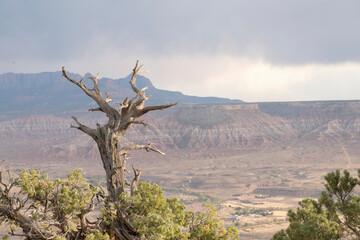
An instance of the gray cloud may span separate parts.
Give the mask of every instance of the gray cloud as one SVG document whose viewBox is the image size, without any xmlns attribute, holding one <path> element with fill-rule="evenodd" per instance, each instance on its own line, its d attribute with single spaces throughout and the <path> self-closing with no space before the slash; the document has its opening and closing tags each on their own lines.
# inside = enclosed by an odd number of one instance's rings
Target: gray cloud
<svg viewBox="0 0 360 240">
<path fill-rule="evenodd" d="M 140 59 L 150 73 L 146 74 L 157 87 L 181 91 L 187 94 L 206 96 L 210 95 L 235 98 L 249 101 L 354 99 L 358 96 L 357 92 L 360 75 L 360 31 L 357 26 L 360 21 L 360 0 L 336 0 L 224 0 L 220 1 L 198 0 L 136 0 L 128 1 L 108 0 L 104 1 L 92 0 L 0 0 L 0 72 L 25 72 L 58 71 L 63 64 L 71 71 L 83 74 L 89 71 L 101 71 L 103 76 L 116 78 L 127 75 L 136 60 Z"/>
<path fill-rule="evenodd" d="M 0 59 L 10 61 L 24 58 L 54 61 L 76 58 L 92 52 L 100 52 L 104 47 L 133 50 L 141 54 L 156 55 L 200 54 L 215 55 L 221 54 L 259 58 L 263 58 L 268 61 L 277 64 L 330 63 L 348 61 L 360 61 L 360 32 L 356 26 L 360 21 L 360 1 L 309 0 L 297 1 L 293 0 L 231 1 L 192 1 L 188 0 L 176 1 L 171 0 L 155 1 L 146 0 L 140 1 L 37 1 L 11 1 L 1 0 L 0 5 Z"/>
</svg>

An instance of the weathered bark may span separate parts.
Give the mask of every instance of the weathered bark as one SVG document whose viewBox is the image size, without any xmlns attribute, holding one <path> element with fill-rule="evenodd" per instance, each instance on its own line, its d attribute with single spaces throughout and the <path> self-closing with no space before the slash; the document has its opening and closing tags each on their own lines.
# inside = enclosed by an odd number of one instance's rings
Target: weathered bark
<svg viewBox="0 0 360 240">
<path fill-rule="evenodd" d="M 131 184 L 131 195 L 133 195 L 138 189 L 138 185 L 141 173 L 141 169 L 136 169 L 133 167 L 132 166 L 134 173 L 134 178 Z"/>
<path fill-rule="evenodd" d="M 22 229 L 24 234 L 16 234 L 12 232 L 10 232 L 11 235 L 16 236 L 21 236 L 26 237 L 29 239 L 34 239 L 45 240 L 52 236 L 50 234 L 50 236 L 46 233 L 44 233 L 35 225 L 33 220 L 25 216 L 18 211 L 15 210 L 8 206 L 1 206 L 0 204 L 0 216 L 6 217 L 7 219 L 11 219 L 17 225 Z"/>
<path fill-rule="evenodd" d="M 137 119 L 150 111 L 166 109 L 177 104 L 175 103 L 164 105 L 144 107 L 146 101 L 150 97 L 145 94 L 146 87 L 140 90 L 136 84 L 136 75 L 141 72 L 141 66 L 136 62 L 130 82 L 129 82 L 136 96 L 131 99 L 126 98 L 122 103 L 116 103 L 120 106 L 116 109 L 109 104 L 112 100 L 108 92 L 104 99 L 98 87 L 99 83 L 98 80 L 99 74 L 95 77 L 89 77 L 93 82 L 94 88 L 90 89 L 80 81 L 76 81 L 68 76 L 64 68 L 62 68 L 63 76 L 80 88 L 97 103 L 98 107 L 89 109 L 89 111 L 100 111 L 105 113 L 109 121 L 103 127 L 98 123 L 96 129 L 84 125 L 79 122 L 77 118 L 73 117 L 74 121 L 78 124 L 75 126 L 71 125 L 72 128 L 76 128 L 93 138 L 97 144 L 106 174 L 107 188 L 109 197 L 113 202 L 117 202 L 120 194 L 126 191 L 126 186 L 128 182 L 125 177 L 127 152 L 133 150 L 144 149 L 147 151 L 152 151 L 164 154 L 163 152 L 151 146 L 151 144 L 145 145 L 124 146 L 120 150 L 120 141 L 122 137 L 131 126 L 133 124 L 140 124 L 146 127 L 146 123 Z M 121 219 L 110 233 L 112 235 L 116 235 L 118 239 L 133 239 L 136 235 L 131 226 L 121 215 L 119 211 L 119 219 Z M 134 171 L 135 176 L 131 186 L 131 191 L 137 188 L 140 175 L 140 171 L 138 172 Z"/>
<path fill-rule="evenodd" d="M 122 103 L 117 103 L 120 105 L 118 109 L 111 107 L 109 104 L 112 100 L 107 92 L 104 100 L 98 87 L 99 83 L 98 80 L 99 74 L 95 77 L 89 77 L 93 82 L 94 86 L 91 90 L 81 81 L 77 81 L 69 77 L 63 66 L 62 71 L 64 77 L 79 87 L 98 104 L 98 108 L 89 109 L 89 111 L 101 111 L 105 113 L 108 118 L 108 123 L 102 126 L 98 124 L 96 129 L 88 127 L 82 124 L 74 117 L 73 118 L 77 125 L 71 127 L 76 128 L 87 134 L 94 139 L 97 144 L 106 174 L 107 180 L 107 187 L 110 197 L 116 201 L 121 193 L 125 191 L 126 184 L 125 173 L 126 168 L 125 163 L 121 158 L 130 150 L 144 149 L 147 151 L 154 151 L 163 154 L 161 151 L 149 145 L 145 145 L 125 146 L 119 151 L 120 140 L 132 124 L 140 124 L 146 127 L 146 123 L 137 119 L 150 111 L 158 110 L 162 110 L 177 104 L 175 103 L 166 105 L 152 106 L 144 107 L 145 101 L 150 97 L 145 94 L 146 87 L 140 90 L 136 84 L 136 75 L 140 73 L 141 67 L 137 62 L 134 69 L 130 82 L 132 88 L 137 95 L 131 99 L 126 98 Z"/>
<path fill-rule="evenodd" d="M 43 232 L 36 224 L 32 219 L 26 216 L 20 212 L 27 200 L 22 200 L 12 192 L 12 188 L 16 185 L 16 180 L 11 177 L 9 170 L 7 171 L 8 175 L 8 184 L 3 181 L 2 173 L 3 173 L 0 169 L 0 221 L 6 220 L 10 220 L 14 222 L 14 224 L 18 226 L 23 230 L 23 234 L 17 234 L 11 231 L 10 234 L 14 236 L 19 236 L 26 237 L 26 239 L 38 239 L 43 240 L 47 239 L 52 236 L 47 233 L 48 232 Z"/>
<path fill-rule="evenodd" d="M 124 182 L 125 184 L 124 166 L 119 153 L 118 154 L 118 149 L 120 137 L 109 128 L 106 126 L 102 126 L 104 127 L 98 128 L 99 133 L 99 137 L 95 140 L 97 144 L 103 164 L 104 169 L 106 173 L 108 195 L 114 200 L 117 200 L 121 192 L 125 191 Z"/>
<path fill-rule="evenodd" d="M 94 210 L 95 206 L 102 202 L 103 198 L 103 191 L 100 190 L 92 195 L 89 202 L 87 202 L 87 207 L 74 215 L 68 214 L 63 211 L 64 206 L 58 198 L 62 191 L 57 186 L 52 189 L 51 194 L 37 193 L 32 192 L 33 195 L 25 192 L 21 185 L 23 181 L 21 177 L 12 178 L 12 174 L 8 171 L 8 176 L 5 180 L 1 177 L 3 172 L 0 164 L 0 222 L 4 221 L 9 223 L 9 235 L 23 237 L 28 240 L 50 240 L 60 236 L 68 240 L 81 240 L 85 239 L 87 235 L 91 234 L 103 229 L 99 226 L 103 220 L 97 219 L 94 223 L 88 220 L 87 215 Z M 22 232 L 16 231 L 17 227 L 21 228 Z M 45 187 L 47 183 L 43 182 Z M 96 187 L 89 185 L 94 189 Z M 22 189 L 20 192 L 19 187 Z M 73 228 L 70 228 L 71 224 Z"/>
</svg>

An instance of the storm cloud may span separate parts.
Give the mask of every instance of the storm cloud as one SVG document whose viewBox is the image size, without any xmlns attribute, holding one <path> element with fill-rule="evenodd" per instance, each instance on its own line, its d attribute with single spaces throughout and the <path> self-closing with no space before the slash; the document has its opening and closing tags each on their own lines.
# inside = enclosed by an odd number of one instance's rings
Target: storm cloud
<svg viewBox="0 0 360 240">
<path fill-rule="evenodd" d="M 357 26 L 360 21 L 360 1 L 309 0 L 297 1 L 293 0 L 215 1 L 175 1 L 171 0 L 155 1 L 148 0 L 136 1 L 47 1 L 43 0 L 23 1 L 12 1 L 0 0 L 0 72 L 34 72 L 59 70 L 62 65 L 70 66 L 73 72 L 102 71 L 105 76 L 120 77 L 126 75 L 136 59 L 140 59 L 151 72 L 149 76 L 157 86 L 199 95 L 215 95 L 254 101 L 259 100 L 304 100 L 336 98 L 347 98 L 341 90 L 337 96 L 332 88 L 324 91 L 330 94 L 320 94 L 320 88 L 313 88 L 311 96 L 305 83 L 326 81 L 326 76 L 321 71 L 331 71 L 348 85 L 350 80 L 356 84 L 359 79 L 360 45 L 360 31 Z M 305 79 L 301 80 L 304 91 L 303 95 L 293 92 L 297 81 L 299 72 L 304 72 Z M 279 91 L 273 91 L 274 95 L 259 90 L 265 87 L 271 89 L 279 85 Z M 328 83 L 335 85 L 341 84 L 340 80 L 329 76 Z M 255 78 L 249 78 L 248 74 L 253 67 L 259 67 L 253 71 L 259 75 Z M 247 83 L 253 91 L 242 92 Z M 343 69 L 339 66 L 345 66 L 348 71 L 344 76 Z M 237 91 L 230 91 L 231 85 Z"/>
</svg>

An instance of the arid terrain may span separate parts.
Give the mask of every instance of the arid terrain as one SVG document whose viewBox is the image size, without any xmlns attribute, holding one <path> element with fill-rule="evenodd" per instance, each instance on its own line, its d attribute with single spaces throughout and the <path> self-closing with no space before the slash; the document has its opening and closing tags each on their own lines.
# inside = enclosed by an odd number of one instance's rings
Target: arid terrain
<svg viewBox="0 0 360 240">
<path fill-rule="evenodd" d="M 158 103 L 180 102 L 180 104 L 164 111 L 154 112 L 142 118 L 149 124 L 147 128 L 141 126 L 133 126 L 123 139 L 122 145 L 141 144 L 151 143 L 167 154 L 163 156 L 152 152 L 133 152 L 128 163 L 142 169 L 141 179 L 160 185 L 168 196 L 177 196 L 192 210 L 203 209 L 206 202 L 216 205 L 226 225 L 235 224 L 240 230 L 242 239 L 269 239 L 276 231 L 286 227 L 286 213 L 288 208 L 296 208 L 298 200 L 307 197 L 317 197 L 323 189 L 323 175 L 336 169 L 347 169 L 354 173 L 360 166 L 360 101 L 330 101 L 266 103 L 245 103 L 228 99 L 191 97 L 180 93 L 156 89 L 149 80 L 142 77 L 138 80 L 140 86 L 149 85 L 149 92 L 154 95 L 153 102 Z M 95 123 L 102 123 L 106 119 L 99 113 L 90 113 L 86 110 L 92 106 L 88 99 L 61 80 L 59 73 L 44 73 L 40 74 L 0 74 L 0 97 L 2 102 L 0 120 L 0 160 L 4 159 L 7 166 L 18 172 L 24 169 L 40 169 L 54 177 L 62 177 L 75 168 L 82 168 L 91 182 L 104 184 L 104 172 L 97 148 L 92 139 L 78 130 L 71 128 L 72 121 L 71 116 L 75 116 L 84 124 L 95 127 Z M 129 92 L 127 78 L 115 80 L 101 79 L 102 84 L 110 91 L 113 98 L 123 99 Z"/>
<path fill-rule="evenodd" d="M 192 210 L 203 208 L 205 201 L 218 205 L 220 215 L 227 224 L 235 224 L 241 231 L 243 239 L 268 239 L 276 231 L 286 226 L 286 213 L 288 208 L 295 208 L 300 199 L 306 197 L 317 197 L 323 189 L 323 176 L 330 171 L 337 169 L 348 169 L 353 172 L 360 167 L 360 125 L 360 102 L 354 101 L 333 102 L 256 103 L 251 104 L 181 105 L 169 110 L 148 115 L 146 119 L 149 124 L 147 129 L 137 126 L 130 131 L 122 144 L 144 144 L 151 142 L 167 154 L 163 156 L 154 153 L 138 152 L 132 154 L 129 163 L 142 168 L 142 180 L 159 184 L 169 196 L 178 196 Z M 16 119 L 0 122 L 0 156 L 13 169 L 17 171 L 27 168 L 40 169 L 56 177 L 60 177 L 75 168 L 83 168 L 89 180 L 101 183 L 104 174 L 96 147 L 90 138 L 78 131 L 69 127 L 71 123 L 70 114 L 91 125 L 103 119 L 101 115 L 77 112 L 56 115 L 32 115 Z"/>
</svg>

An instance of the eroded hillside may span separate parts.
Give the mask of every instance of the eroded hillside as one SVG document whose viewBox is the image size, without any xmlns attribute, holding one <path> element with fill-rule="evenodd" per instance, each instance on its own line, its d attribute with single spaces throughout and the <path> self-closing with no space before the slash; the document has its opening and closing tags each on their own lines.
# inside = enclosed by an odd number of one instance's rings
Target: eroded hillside
<svg viewBox="0 0 360 240">
<path fill-rule="evenodd" d="M 163 111 L 151 113 L 145 117 L 149 127 L 135 126 L 125 135 L 122 145 L 152 143 L 166 153 L 165 157 L 154 153 L 140 152 L 132 153 L 129 163 L 142 168 L 142 180 L 155 182 L 180 198 L 191 209 L 202 208 L 198 201 L 208 194 L 224 201 L 220 213 L 224 221 L 235 222 L 232 217 L 240 206 L 254 212 L 263 211 L 273 213 L 265 216 L 251 215 L 237 220 L 244 238 L 268 239 L 274 232 L 284 227 L 287 208 L 296 206 L 296 202 L 301 198 L 318 196 L 323 188 L 323 175 L 335 169 L 348 169 L 353 172 L 360 167 L 360 101 L 337 101 L 331 102 L 256 103 L 248 104 L 182 105 Z M 106 119 L 100 114 L 69 111 L 55 114 L 37 114 L 0 122 L 0 159 L 5 159 L 12 168 L 18 171 L 25 168 L 41 169 L 55 176 L 63 176 L 74 168 L 82 167 L 89 178 L 101 180 L 104 173 L 96 145 L 88 136 L 70 127 L 72 121 L 70 116 L 74 115 L 85 124 L 95 127 L 96 122 L 102 122 Z"/>
</svg>

